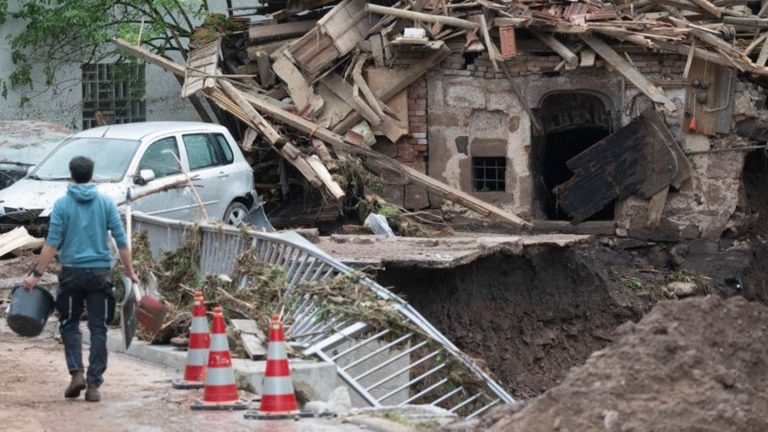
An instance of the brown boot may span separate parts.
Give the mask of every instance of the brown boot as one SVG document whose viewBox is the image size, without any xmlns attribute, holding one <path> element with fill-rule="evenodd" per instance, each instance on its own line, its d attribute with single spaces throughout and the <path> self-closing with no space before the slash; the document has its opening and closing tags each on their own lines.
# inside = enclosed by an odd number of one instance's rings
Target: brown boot
<svg viewBox="0 0 768 432">
<path fill-rule="evenodd" d="M 86 388 L 86 382 L 85 384 L 84 374 L 82 370 L 70 370 L 71 377 L 71 381 L 69 385 L 65 391 L 65 398 L 78 398 L 82 390 Z"/>
<path fill-rule="evenodd" d="M 100 400 L 100 393 L 97 387 L 93 386 L 88 386 L 88 387 L 85 394 L 85 400 L 89 402 L 99 402 Z"/>
</svg>

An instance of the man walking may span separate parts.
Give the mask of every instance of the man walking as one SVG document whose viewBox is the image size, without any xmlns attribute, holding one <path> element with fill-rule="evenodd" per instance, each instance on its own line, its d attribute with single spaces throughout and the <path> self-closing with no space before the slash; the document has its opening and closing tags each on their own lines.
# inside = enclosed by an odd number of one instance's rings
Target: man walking
<svg viewBox="0 0 768 432">
<path fill-rule="evenodd" d="M 100 400 L 99 387 L 103 381 L 102 376 L 107 366 L 107 325 L 111 322 L 115 307 L 114 291 L 110 276 L 111 259 L 108 230 L 115 240 L 128 277 L 137 282 L 126 237 L 116 205 L 109 197 L 98 192 L 91 182 L 95 162 L 88 158 L 78 155 L 69 162 L 71 181 L 67 188 L 67 195 L 56 201 L 51 214 L 48 234 L 37 264 L 23 280 L 22 285 L 29 290 L 34 289 L 47 266 L 58 251 L 61 270 L 56 300 L 56 307 L 60 321 L 60 331 L 64 344 L 66 361 L 71 377 L 71 382 L 65 391 L 65 398 L 77 398 L 86 387 L 85 399 L 94 403 Z M 84 372 L 79 322 L 84 303 L 87 311 L 88 325 L 91 336 L 89 363 L 86 379 Z"/>
</svg>

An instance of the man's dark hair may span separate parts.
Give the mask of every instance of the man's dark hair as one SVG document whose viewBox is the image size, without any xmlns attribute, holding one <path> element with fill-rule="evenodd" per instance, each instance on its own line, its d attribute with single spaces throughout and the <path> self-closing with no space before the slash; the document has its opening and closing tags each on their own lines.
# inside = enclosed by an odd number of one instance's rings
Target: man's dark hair
<svg viewBox="0 0 768 432">
<path fill-rule="evenodd" d="M 91 181 L 94 167 L 94 162 L 89 158 L 82 156 L 77 156 L 72 158 L 69 164 L 69 169 L 73 180 L 77 183 L 87 183 Z"/>
</svg>

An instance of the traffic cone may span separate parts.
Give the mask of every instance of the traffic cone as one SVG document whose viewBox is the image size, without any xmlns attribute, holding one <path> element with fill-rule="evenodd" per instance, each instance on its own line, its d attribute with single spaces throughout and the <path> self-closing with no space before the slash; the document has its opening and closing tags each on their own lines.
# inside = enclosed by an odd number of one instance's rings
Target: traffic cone
<svg viewBox="0 0 768 432">
<path fill-rule="evenodd" d="M 172 382 L 173 388 L 180 389 L 192 389 L 203 388 L 206 374 L 206 367 L 208 359 L 208 351 L 210 343 L 210 337 L 205 305 L 202 291 L 196 291 L 195 293 L 192 311 L 193 316 L 190 328 L 190 333 L 187 360 L 183 379 L 177 379 Z"/>
<path fill-rule="evenodd" d="M 217 305 L 214 309 L 207 370 L 202 400 L 195 401 L 190 408 L 194 410 L 227 410 L 246 409 L 246 405 L 241 402 L 238 392 L 233 369 L 222 308 Z"/>
<path fill-rule="evenodd" d="M 299 414 L 297 403 L 290 375 L 289 365 L 286 353 L 286 345 L 283 330 L 283 325 L 277 314 L 273 314 L 270 328 L 266 369 L 263 383 L 262 396 L 259 410 L 257 412 L 260 418 L 268 418 L 292 416 Z"/>
</svg>

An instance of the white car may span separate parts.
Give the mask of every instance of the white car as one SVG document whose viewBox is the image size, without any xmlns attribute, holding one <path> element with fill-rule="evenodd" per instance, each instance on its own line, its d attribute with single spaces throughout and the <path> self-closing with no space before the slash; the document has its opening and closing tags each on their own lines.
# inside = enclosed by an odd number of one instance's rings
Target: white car
<svg viewBox="0 0 768 432">
<path fill-rule="evenodd" d="M 0 224 L 7 225 L 27 224 L 35 232 L 43 232 L 54 202 L 66 193 L 66 186 L 70 179 L 68 164 L 74 156 L 90 157 L 95 163 L 93 179 L 99 190 L 110 196 L 118 203 L 125 200 L 128 189 L 134 197 L 184 179 L 187 171 L 192 177 L 210 220 L 222 220 L 233 225 L 240 225 L 255 200 L 253 172 L 228 130 L 220 125 L 192 122 L 148 122 L 105 126 L 82 131 L 64 140 L 33 168 L 26 177 L 0 192 Z M 133 209 L 149 214 L 178 220 L 199 221 L 203 219 L 202 211 L 190 187 L 183 187 L 152 194 L 134 201 Z"/>
</svg>

